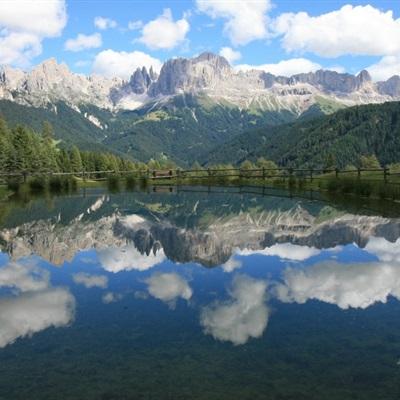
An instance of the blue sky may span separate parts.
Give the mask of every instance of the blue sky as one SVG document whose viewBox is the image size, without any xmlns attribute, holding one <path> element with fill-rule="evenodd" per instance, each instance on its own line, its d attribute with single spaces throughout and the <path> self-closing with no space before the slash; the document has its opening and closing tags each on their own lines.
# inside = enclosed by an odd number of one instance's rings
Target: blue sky
<svg viewBox="0 0 400 400">
<path fill-rule="evenodd" d="M 205 50 L 223 54 L 238 68 L 245 69 L 256 67 L 285 75 L 323 68 L 356 73 L 368 67 L 375 80 L 385 79 L 392 75 L 400 72 L 400 0 L 343 1 L 339 0 L 178 0 L 174 1 L 144 0 L 0 0 L 0 64 L 8 64 L 27 69 L 52 56 L 60 62 L 65 62 L 73 71 L 86 74 L 94 72 L 109 76 L 118 75 L 127 78 L 131 70 L 142 64 L 159 68 L 162 62 L 173 57 L 191 57 Z"/>
</svg>

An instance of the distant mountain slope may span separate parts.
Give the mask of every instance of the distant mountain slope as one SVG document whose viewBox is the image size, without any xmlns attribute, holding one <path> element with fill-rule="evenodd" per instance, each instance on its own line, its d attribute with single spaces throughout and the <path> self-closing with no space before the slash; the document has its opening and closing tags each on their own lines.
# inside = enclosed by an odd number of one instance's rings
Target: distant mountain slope
<svg viewBox="0 0 400 400">
<path fill-rule="evenodd" d="M 136 159 L 145 160 L 158 157 L 163 154 L 174 160 L 181 165 L 191 165 L 204 152 L 209 151 L 216 146 L 222 145 L 232 138 L 253 127 L 272 126 L 297 120 L 297 116 L 289 111 L 275 112 L 255 113 L 222 103 L 217 104 L 205 96 L 196 96 L 188 94 L 182 94 L 171 98 L 167 101 L 151 103 L 145 108 L 133 111 L 120 111 L 109 124 L 108 136 L 103 142 L 109 147 L 131 155 Z"/>
<path fill-rule="evenodd" d="M 53 125 L 56 137 L 67 146 L 75 144 L 83 150 L 96 148 L 130 156 L 135 159 L 144 161 L 164 155 L 182 165 L 191 165 L 202 153 L 222 144 L 252 127 L 281 124 L 293 121 L 298 117 L 288 111 L 257 114 L 224 104 L 216 104 L 205 97 L 184 94 L 159 103 L 155 102 L 142 109 L 131 111 L 112 112 L 92 105 L 82 105 L 76 109 L 61 101 L 47 107 L 32 107 L 5 100 L 0 100 L 0 112 L 11 125 L 24 124 L 38 131 L 42 130 L 43 121 L 47 120 Z"/>
<path fill-rule="evenodd" d="M 400 161 L 400 102 L 390 102 L 380 105 L 367 105 L 353 107 L 338 111 L 331 115 L 270 128 L 250 131 L 238 136 L 225 145 L 217 148 L 208 154 L 204 154 L 201 161 L 211 164 L 222 162 L 232 162 L 237 164 L 246 159 L 254 160 L 262 156 L 273 160 L 284 166 L 307 166 L 319 167 L 324 165 L 327 158 L 330 154 L 334 156 L 339 167 L 343 167 L 348 164 L 357 164 L 361 155 L 375 154 L 378 158 L 382 165 Z"/>
<path fill-rule="evenodd" d="M 21 105 L 7 100 L 0 100 L 0 113 L 8 122 L 12 126 L 19 124 L 23 124 L 28 126 L 39 132 L 42 130 L 43 122 L 47 120 L 53 125 L 56 137 L 61 140 L 67 145 L 75 144 L 84 149 L 93 149 L 93 146 L 104 149 L 104 146 L 101 144 L 105 137 L 104 131 L 89 120 L 81 113 L 79 113 L 62 102 L 57 103 L 48 108 L 39 108 Z"/>
</svg>

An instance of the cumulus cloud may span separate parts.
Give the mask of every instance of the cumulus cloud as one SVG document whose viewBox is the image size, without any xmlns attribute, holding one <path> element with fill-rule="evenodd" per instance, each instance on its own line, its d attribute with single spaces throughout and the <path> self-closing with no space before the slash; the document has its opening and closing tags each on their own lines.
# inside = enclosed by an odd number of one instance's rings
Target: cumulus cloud
<svg viewBox="0 0 400 400">
<path fill-rule="evenodd" d="M 87 288 L 91 288 L 96 287 L 105 289 L 108 285 L 108 279 L 106 276 L 102 275 L 95 275 L 82 272 L 78 273 L 76 273 L 72 275 L 73 279 L 73 281 L 77 284 L 85 286 Z"/>
<path fill-rule="evenodd" d="M 122 51 L 120 52 L 109 49 L 99 53 L 95 58 L 92 69 L 94 73 L 108 77 L 113 77 L 117 76 L 127 80 L 136 69 L 144 66 L 149 69 L 151 66 L 156 71 L 160 70 L 162 65 L 161 61 L 145 53 L 139 51 L 127 52 Z"/>
<path fill-rule="evenodd" d="M 68 325 L 74 319 L 75 300 L 72 294 L 66 288 L 50 288 L 49 273 L 35 265 L 26 265 L 13 262 L 0 268 L 0 288 L 8 288 L 12 290 L 12 295 L 0 298 L 0 347 L 3 347 L 14 342 L 19 337 L 31 336 L 35 333 L 50 327 L 59 327 Z"/>
<path fill-rule="evenodd" d="M 259 254 L 263 255 L 272 256 L 277 256 L 286 260 L 303 261 L 307 259 L 320 253 L 320 250 L 313 247 L 295 245 L 291 243 L 278 243 L 271 246 L 261 250 L 250 250 L 246 249 L 237 251 L 237 254 L 246 256 L 247 255 Z"/>
<path fill-rule="evenodd" d="M 316 63 L 304 58 L 292 58 L 294 59 L 284 60 L 274 64 L 251 65 L 245 64 L 239 65 L 234 68 L 238 71 L 247 71 L 255 69 L 258 70 L 262 70 L 277 76 L 284 76 L 289 77 L 296 74 L 303 73 L 314 72 L 322 68 L 320 64 Z"/>
<path fill-rule="evenodd" d="M 271 0 L 196 0 L 198 10 L 208 15 L 214 19 L 221 18 L 225 20 L 224 28 L 224 32 L 230 39 L 234 45 L 244 45 L 254 40 L 266 38 L 267 34 L 267 21 L 268 23 L 267 13 L 271 8 Z"/>
<path fill-rule="evenodd" d="M 384 238 L 380 237 L 371 237 L 368 242 L 364 249 L 365 250 L 375 255 L 382 261 L 391 262 L 395 262 L 400 260 L 400 238 L 394 242 L 390 242 Z"/>
<path fill-rule="evenodd" d="M 164 302 L 174 305 L 175 301 L 179 298 L 183 299 L 188 300 L 192 297 L 192 290 L 187 281 L 179 275 L 175 273 L 156 273 L 149 278 L 145 281 L 148 286 L 148 291 L 150 295 Z"/>
<path fill-rule="evenodd" d="M 151 253 L 148 255 L 142 254 L 132 245 L 127 245 L 119 248 L 114 247 L 98 250 L 97 253 L 98 258 L 104 269 L 110 272 L 116 273 L 122 271 L 137 270 L 142 271 L 147 270 L 164 261 L 166 257 L 162 249 L 155 254 Z"/>
<path fill-rule="evenodd" d="M 95 27 L 101 30 L 104 30 L 117 27 L 117 23 L 116 21 L 109 18 L 98 16 L 99 17 L 95 17 L 94 22 Z"/>
<path fill-rule="evenodd" d="M 282 45 L 288 52 L 311 52 L 323 57 L 336 57 L 344 55 L 367 55 L 371 56 L 390 55 L 400 54 L 400 41 L 393 39 L 400 37 L 400 19 L 394 19 L 392 11 L 384 12 L 369 5 L 359 6 L 345 5 L 341 9 L 314 17 L 304 12 L 296 13 L 284 13 L 277 18 L 273 28 L 277 35 L 282 35 Z"/>
<path fill-rule="evenodd" d="M 224 47 L 220 50 L 219 55 L 225 58 L 231 64 L 238 60 L 242 57 L 240 52 L 238 51 L 236 51 L 229 47 Z"/>
<path fill-rule="evenodd" d="M 267 285 L 266 281 L 258 280 L 244 275 L 240 275 L 233 278 L 232 286 L 229 292 L 231 299 L 225 302 L 217 302 L 213 305 L 204 308 L 201 313 L 200 322 L 204 329 L 204 333 L 212 335 L 216 339 L 223 341 L 229 341 L 236 345 L 244 344 L 251 338 L 256 338 L 261 337 L 267 325 L 269 315 L 269 311 L 265 303 L 265 297 Z"/>
<path fill-rule="evenodd" d="M 67 22 L 67 17 L 65 0 L 39 0 L 30 2 L 25 0 L 14 0 L 12 1 L 0 1 L 0 64 L 12 64 L 25 67 L 30 63 L 31 59 L 41 54 L 42 50 L 42 41 L 46 38 L 56 37 L 60 35 Z"/>
<path fill-rule="evenodd" d="M 137 40 L 151 49 L 165 49 L 169 50 L 174 48 L 185 40 L 186 36 L 190 29 L 189 23 L 185 17 L 176 21 L 173 20 L 171 9 L 165 9 L 162 15 L 144 25 L 141 32 L 141 37 Z"/>
<path fill-rule="evenodd" d="M 68 39 L 65 43 L 64 48 L 68 51 L 77 52 L 82 51 L 88 49 L 101 47 L 102 43 L 102 38 L 99 33 L 95 33 L 91 35 L 80 34 L 74 39 Z"/>
<path fill-rule="evenodd" d="M 49 273 L 46 271 L 36 266 L 22 264 L 14 262 L 11 262 L 0 269 L 0 287 L 5 287 L 17 290 L 21 292 L 34 291 L 41 290 L 47 288 L 49 284 Z"/>
<path fill-rule="evenodd" d="M 385 303 L 390 295 L 400 299 L 400 268 L 398 263 L 382 263 L 378 262 L 349 264 L 342 264 L 335 262 L 323 262 L 304 269 L 288 268 L 284 271 L 283 282 L 276 285 L 274 290 L 278 299 L 284 302 L 294 302 L 302 304 L 312 299 L 334 304 L 343 309 L 354 308 L 366 308 L 377 302 Z"/>
<path fill-rule="evenodd" d="M 381 59 L 376 63 L 366 68 L 374 81 L 383 81 L 388 79 L 395 75 L 400 76 L 400 55 L 396 56 L 386 56 Z"/>
<path fill-rule="evenodd" d="M 74 319 L 75 300 L 69 291 L 63 288 L 50 288 L 44 290 L 24 293 L 16 297 L 12 297 L 4 299 L 0 299 L 0 347 L 3 347 L 14 342 L 19 337 L 31 336 L 35 333 L 50 327 L 62 327 L 68 325 Z"/>
</svg>

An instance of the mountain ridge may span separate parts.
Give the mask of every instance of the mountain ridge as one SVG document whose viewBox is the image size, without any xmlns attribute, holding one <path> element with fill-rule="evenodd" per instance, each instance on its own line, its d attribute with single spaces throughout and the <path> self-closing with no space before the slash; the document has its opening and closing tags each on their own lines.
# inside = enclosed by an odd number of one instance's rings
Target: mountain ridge
<svg viewBox="0 0 400 400">
<path fill-rule="evenodd" d="M 55 59 L 49 59 L 38 65 L 29 72 L 25 72 L 5 66 L 0 69 L 0 98 L 23 104 L 42 107 L 57 101 L 63 101 L 76 109 L 83 103 L 114 111 L 122 109 L 132 110 L 140 108 L 151 102 L 159 102 L 168 101 L 170 97 L 183 93 L 206 94 L 218 103 L 222 100 L 240 108 L 257 108 L 263 111 L 287 109 L 296 110 L 299 115 L 316 103 L 315 96 L 321 96 L 346 106 L 369 103 L 379 103 L 392 100 L 400 100 L 400 77 L 394 76 L 383 82 L 372 82 L 370 75 L 365 70 L 356 75 L 326 70 L 298 74 L 288 77 L 276 76 L 261 70 L 236 71 L 224 57 L 209 52 L 205 52 L 194 58 L 174 58 L 166 61 L 158 74 L 151 68 L 142 67 L 133 72 L 129 80 L 118 78 L 107 78 L 97 75 L 88 76 L 72 73 L 64 63 L 58 64 Z"/>
</svg>

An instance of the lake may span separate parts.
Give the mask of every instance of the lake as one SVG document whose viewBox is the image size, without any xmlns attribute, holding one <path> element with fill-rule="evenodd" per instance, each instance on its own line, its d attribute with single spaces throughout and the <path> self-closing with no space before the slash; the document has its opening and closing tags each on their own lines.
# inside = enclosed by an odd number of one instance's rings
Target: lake
<svg viewBox="0 0 400 400">
<path fill-rule="evenodd" d="M 319 399 L 400 399 L 400 205 L 383 206 L 377 211 L 373 205 L 343 200 L 335 204 L 321 199 L 316 194 L 297 197 L 283 190 L 252 188 L 234 188 L 164 187 L 138 191 L 114 193 L 98 188 L 82 190 L 71 195 L 12 198 L 0 206 L 0 400 L 49 400 L 224 399 Z"/>
</svg>

